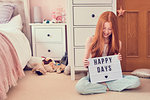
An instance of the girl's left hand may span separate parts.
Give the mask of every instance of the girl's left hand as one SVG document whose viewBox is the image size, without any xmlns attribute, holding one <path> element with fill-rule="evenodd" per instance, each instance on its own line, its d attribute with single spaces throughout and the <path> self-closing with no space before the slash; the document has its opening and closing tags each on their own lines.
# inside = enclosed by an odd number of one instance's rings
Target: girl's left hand
<svg viewBox="0 0 150 100">
<path fill-rule="evenodd" d="M 119 52 L 118 54 L 118 58 L 121 62 L 122 58 L 122 56 Z M 116 53 L 115 55 L 117 55 Z"/>
</svg>

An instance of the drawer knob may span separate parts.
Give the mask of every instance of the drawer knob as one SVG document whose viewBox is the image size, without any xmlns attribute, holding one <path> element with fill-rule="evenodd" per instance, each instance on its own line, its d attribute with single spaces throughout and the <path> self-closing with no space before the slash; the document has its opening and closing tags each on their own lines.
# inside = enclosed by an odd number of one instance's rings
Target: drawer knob
<svg viewBox="0 0 150 100">
<path fill-rule="evenodd" d="M 51 34 L 47 34 L 48 38 L 50 35 Z"/>
<path fill-rule="evenodd" d="M 95 14 L 90 15 L 92 16 L 93 19 L 95 16 Z"/>
<path fill-rule="evenodd" d="M 48 50 L 48 52 L 51 52 L 51 50 Z"/>
</svg>

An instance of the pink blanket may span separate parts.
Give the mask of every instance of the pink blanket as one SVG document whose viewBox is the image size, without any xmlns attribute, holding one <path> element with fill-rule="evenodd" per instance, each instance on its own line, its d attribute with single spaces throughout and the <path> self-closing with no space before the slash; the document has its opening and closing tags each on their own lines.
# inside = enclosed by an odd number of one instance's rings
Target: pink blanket
<svg viewBox="0 0 150 100">
<path fill-rule="evenodd" d="M 24 73 L 21 67 L 21 65 L 18 58 L 17 54 L 14 47 L 13 46 L 6 36 L 1 33 L 0 34 L 0 100 L 2 100 L 6 99 L 6 93 L 8 92 L 9 88 L 16 85 L 17 84 L 17 80 L 25 75 L 24 74 Z"/>
</svg>

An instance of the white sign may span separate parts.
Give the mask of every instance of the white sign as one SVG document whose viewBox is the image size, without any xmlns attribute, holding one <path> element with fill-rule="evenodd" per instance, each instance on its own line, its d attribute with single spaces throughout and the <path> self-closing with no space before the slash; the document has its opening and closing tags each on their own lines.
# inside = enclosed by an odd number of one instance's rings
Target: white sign
<svg viewBox="0 0 150 100">
<path fill-rule="evenodd" d="M 113 80 L 121 79 L 122 77 L 122 71 L 120 63 L 120 60 L 118 59 L 118 55 L 114 55 L 112 56 L 98 57 L 94 58 L 90 58 L 88 59 L 89 61 L 89 68 L 88 66 L 89 70 L 90 78 L 91 83 L 103 82 Z"/>
</svg>

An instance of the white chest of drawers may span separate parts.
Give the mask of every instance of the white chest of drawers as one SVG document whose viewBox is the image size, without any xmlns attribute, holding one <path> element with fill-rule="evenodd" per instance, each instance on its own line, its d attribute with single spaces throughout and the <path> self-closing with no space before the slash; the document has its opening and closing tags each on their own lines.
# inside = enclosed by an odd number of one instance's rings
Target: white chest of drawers
<svg viewBox="0 0 150 100">
<path fill-rule="evenodd" d="M 87 69 L 83 67 L 83 61 L 85 50 L 85 44 L 88 37 L 94 35 L 97 22 L 100 15 L 105 11 L 114 11 L 112 12 L 116 13 L 116 0 L 68 0 L 68 18 L 67 22 L 68 28 L 67 32 L 68 40 L 68 63 L 71 67 L 71 79 L 74 80 L 75 78 L 75 71 L 83 71 L 87 70 Z"/>
<path fill-rule="evenodd" d="M 65 32 L 65 24 L 30 24 L 32 29 L 32 44 L 33 56 L 37 56 L 39 57 L 43 56 L 46 57 L 50 57 L 54 59 L 55 60 L 60 60 L 65 53 L 66 51 L 66 40 L 65 35 L 66 37 Z"/>
</svg>

